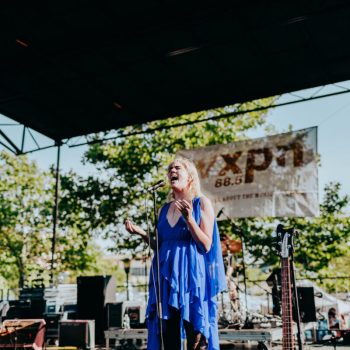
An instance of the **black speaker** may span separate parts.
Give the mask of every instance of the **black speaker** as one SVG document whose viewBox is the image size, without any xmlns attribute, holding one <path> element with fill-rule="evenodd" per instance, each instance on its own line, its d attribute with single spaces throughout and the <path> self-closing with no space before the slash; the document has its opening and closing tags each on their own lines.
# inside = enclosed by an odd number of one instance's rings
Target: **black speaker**
<svg viewBox="0 0 350 350">
<path fill-rule="evenodd" d="M 30 301 L 30 309 L 23 309 L 22 312 L 22 316 L 20 317 L 26 318 L 30 318 L 41 319 L 46 311 L 46 301 L 44 298 L 44 288 L 24 288 L 20 291 L 20 295 L 19 299 L 23 301 Z"/>
<path fill-rule="evenodd" d="M 266 280 L 267 284 L 272 288 L 272 294 L 271 292 L 272 298 L 272 311 L 273 315 L 281 315 L 281 270 L 279 269 L 275 269 Z"/>
<path fill-rule="evenodd" d="M 130 307 L 127 307 L 125 311 L 128 315 L 130 320 L 130 328 L 137 328 L 141 326 L 141 320 L 140 322 L 141 316 L 141 306 L 134 306 Z"/>
<path fill-rule="evenodd" d="M 109 303 L 106 305 L 107 309 L 107 328 L 120 328 L 122 327 L 123 317 L 123 305 L 122 301 L 117 303 Z"/>
<path fill-rule="evenodd" d="M 310 322 L 315 322 L 317 321 L 316 312 L 315 302 L 314 289 L 313 287 L 297 287 L 298 300 L 300 313 L 301 321 L 305 323 Z"/>
<path fill-rule="evenodd" d="M 112 303 L 116 301 L 115 292 L 116 294 L 116 287 L 115 278 L 111 276 L 81 276 L 77 278 L 77 318 L 85 320 L 95 320 L 95 340 L 97 344 L 104 344 L 104 331 L 107 327 L 106 316 L 106 309 L 105 307 L 107 303 Z"/>
<path fill-rule="evenodd" d="M 59 335 L 59 321 L 61 320 L 62 316 L 62 314 L 58 313 L 49 313 L 44 315 L 44 318 L 46 322 L 46 339 L 58 339 Z"/>
<path fill-rule="evenodd" d="M 20 319 L 27 318 L 30 313 L 31 308 L 31 304 L 30 300 L 25 301 L 23 300 L 10 300 L 9 303 L 9 307 L 10 307 L 7 313 L 6 314 L 6 319 Z"/>
<path fill-rule="evenodd" d="M 65 320 L 59 322 L 59 347 L 74 346 L 80 349 L 95 349 L 94 330 L 94 320 Z"/>
<path fill-rule="evenodd" d="M 281 290 L 278 286 L 274 285 L 272 288 L 272 311 L 273 315 L 281 316 Z"/>
</svg>

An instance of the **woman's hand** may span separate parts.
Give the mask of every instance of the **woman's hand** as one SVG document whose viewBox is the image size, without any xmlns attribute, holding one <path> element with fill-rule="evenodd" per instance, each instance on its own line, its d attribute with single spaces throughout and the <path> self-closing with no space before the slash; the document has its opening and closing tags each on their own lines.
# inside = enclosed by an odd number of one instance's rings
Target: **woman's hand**
<svg viewBox="0 0 350 350">
<path fill-rule="evenodd" d="M 174 205 L 175 203 L 176 208 L 180 211 L 182 215 L 185 219 L 187 222 L 192 216 L 193 207 L 192 204 L 192 200 L 191 202 L 186 200 L 175 200 Z"/>
<path fill-rule="evenodd" d="M 187 226 L 191 234 L 195 241 L 201 244 L 207 253 L 211 249 L 213 232 L 215 217 L 213 208 L 211 203 L 209 199 L 203 196 L 201 198 L 201 216 L 199 226 L 192 214 L 193 209 L 192 206 L 192 202 L 184 200 L 179 200 L 175 201 L 176 208 L 180 211 L 186 220 Z"/>
<path fill-rule="evenodd" d="M 148 244 L 150 244 L 151 248 L 155 249 L 154 239 L 150 238 L 152 239 L 150 241 L 148 234 L 139 226 L 132 223 L 130 219 L 127 218 L 124 223 L 125 224 L 125 228 L 128 232 L 132 234 L 136 234 L 142 237 L 143 240 Z"/>
<path fill-rule="evenodd" d="M 132 223 L 130 219 L 126 219 L 124 223 L 125 224 L 125 228 L 129 233 L 133 234 L 137 234 L 141 236 L 146 236 L 146 232 L 140 227 L 139 226 Z"/>
</svg>

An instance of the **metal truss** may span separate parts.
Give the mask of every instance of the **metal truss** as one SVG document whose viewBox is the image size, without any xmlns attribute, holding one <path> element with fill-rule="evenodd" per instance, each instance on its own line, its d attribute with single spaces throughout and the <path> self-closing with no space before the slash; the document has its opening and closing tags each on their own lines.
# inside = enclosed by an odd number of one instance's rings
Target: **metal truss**
<svg viewBox="0 0 350 350">
<path fill-rule="evenodd" d="M 63 144 L 69 140 L 65 140 L 60 142 L 55 141 L 49 138 L 22 124 L 14 122 L 6 122 L 0 123 L 0 145 L 7 150 L 16 155 L 21 155 L 56 147 Z"/>
<path fill-rule="evenodd" d="M 0 144 L 6 149 L 17 155 L 31 153 L 63 145 L 70 147 L 77 147 L 97 143 L 101 143 L 140 134 L 149 134 L 157 131 L 215 120 L 231 118 L 242 114 L 266 110 L 315 100 L 340 95 L 345 94 L 350 92 L 350 81 L 341 82 L 285 94 L 276 97 L 277 103 L 273 103 L 269 105 L 261 105 L 256 101 L 251 101 L 250 105 L 255 103 L 255 107 L 248 109 L 244 109 L 245 103 L 233 105 L 230 112 L 223 114 L 214 109 L 209 112 L 204 112 L 196 121 L 186 121 L 175 124 L 170 123 L 156 128 L 140 128 L 134 132 L 124 132 L 121 130 L 113 130 L 102 133 L 74 137 L 59 141 L 55 141 L 44 136 L 24 125 L 12 121 L 5 123 L 0 123 Z M 6 131 L 9 127 L 13 128 L 17 128 L 17 133 L 10 132 Z"/>
</svg>

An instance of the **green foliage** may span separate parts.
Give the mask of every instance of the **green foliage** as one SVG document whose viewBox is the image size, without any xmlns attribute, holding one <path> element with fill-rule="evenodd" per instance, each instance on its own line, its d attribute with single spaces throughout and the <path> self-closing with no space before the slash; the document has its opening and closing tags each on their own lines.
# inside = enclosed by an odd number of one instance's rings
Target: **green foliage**
<svg viewBox="0 0 350 350">
<path fill-rule="evenodd" d="M 22 287 L 25 279 L 29 281 L 41 276 L 44 280 L 48 278 L 48 258 L 51 245 L 49 235 L 52 219 L 52 199 L 51 190 L 52 184 L 49 178 L 39 171 L 35 163 L 31 162 L 25 157 L 16 157 L 4 152 L 0 152 L 0 174 L 1 178 L 0 189 L 0 273 L 8 282 L 8 287 L 16 287 L 17 283 Z"/>
<path fill-rule="evenodd" d="M 35 163 L 28 160 L 26 156 L 14 156 L 6 152 L 0 152 L 0 159 L 0 275 L 8 284 L 1 287 L 13 288 L 34 285 L 39 278 L 45 285 L 49 284 L 50 276 L 53 223 L 54 189 L 54 178 L 53 174 L 40 171 Z M 75 274 L 96 269 L 96 262 L 99 257 L 98 252 L 89 239 L 91 237 L 87 232 L 90 226 L 70 215 L 66 215 L 63 209 L 57 232 L 54 270 L 55 280 L 57 280 L 58 274 L 67 270 Z"/>
<path fill-rule="evenodd" d="M 136 237 L 128 235 L 126 240 L 123 222 L 126 217 L 131 217 L 134 222 L 145 225 L 146 221 L 144 206 L 146 201 L 144 189 L 154 182 L 165 177 L 167 165 L 178 150 L 215 144 L 232 142 L 240 139 L 244 139 L 247 131 L 265 122 L 266 112 L 252 112 L 233 117 L 214 120 L 193 124 L 187 124 L 206 118 L 236 111 L 251 109 L 259 105 L 269 106 L 275 100 L 271 98 L 241 105 L 228 107 L 203 113 L 197 113 L 167 120 L 155 121 L 142 126 L 129 127 L 117 132 L 118 136 L 125 133 L 134 135 L 119 138 L 114 141 L 102 144 L 98 143 L 91 145 L 85 156 L 85 161 L 95 165 L 99 171 L 99 177 L 84 179 L 76 175 L 70 177 L 72 181 L 65 182 L 66 190 L 67 215 L 76 216 L 82 215 L 96 232 L 103 232 L 105 236 L 114 238 L 116 242 L 116 249 L 130 249 L 135 252 L 144 250 L 146 246 Z M 158 192 L 159 204 L 165 200 L 168 189 Z M 153 133 L 137 134 L 147 129 L 156 129 Z M 186 124 L 181 127 L 169 128 L 169 125 Z"/>
<path fill-rule="evenodd" d="M 275 248 L 275 239 L 273 235 L 278 223 L 282 223 L 286 227 L 294 227 L 299 234 L 295 239 L 296 246 L 294 256 L 297 268 L 299 269 L 299 275 L 306 277 L 316 277 L 315 272 L 325 276 L 336 272 L 329 269 L 330 265 L 335 259 L 343 256 L 349 253 L 350 225 L 350 217 L 344 213 L 349 202 L 349 197 L 340 195 L 340 183 L 331 183 L 325 187 L 325 194 L 323 202 L 320 207 L 320 216 L 313 218 L 280 218 L 276 219 L 270 218 L 239 219 L 234 222 L 233 229 L 231 223 L 228 222 L 222 223 L 222 231 L 237 238 L 237 233 L 239 229 L 242 233 L 244 238 L 246 249 L 249 253 L 251 265 L 258 264 L 262 267 L 267 266 L 273 267 L 278 265 L 279 261 L 279 257 L 276 253 Z"/>
<path fill-rule="evenodd" d="M 345 255 L 340 257 L 335 258 L 330 261 L 329 266 L 326 267 L 319 272 L 318 277 L 317 283 L 328 291 L 332 293 L 337 292 L 349 292 L 350 288 L 350 275 L 349 271 L 350 261 L 350 249 L 348 249 Z"/>
<path fill-rule="evenodd" d="M 158 129 L 172 123 L 177 124 L 202 118 L 200 114 L 194 114 L 166 121 L 152 122 L 147 126 L 158 130 L 151 134 L 138 134 L 101 145 L 97 143 L 91 146 L 85 156 L 85 161 L 96 165 L 100 172 L 100 177 L 88 179 L 89 186 L 80 189 L 76 198 L 82 201 L 81 208 L 89 191 L 97 193 L 89 208 L 90 215 L 95 218 L 91 228 L 103 229 L 106 236 L 115 238 L 117 249 L 131 249 L 135 252 L 144 250 L 145 246 L 135 237 L 126 236 L 122 226 L 124 218 L 128 216 L 141 225 L 145 223 L 144 206 L 145 197 L 144 190 L 150 183 L 165 177 L 166 166 L 177 151 L 184 148 L 194 148 L 219 143 L 225 143 L 243 139 L 247 130 L 264 122 L 264 114 L 255 113 L 242 116 L 169 129 Z M 295 254 L 295 260 L 300 272 L 303 276 L 313 276 L 327 268 L 332 260 L 345 254 L 349 251 L 350 221 L 344 212 L 349 200 L 348 196 L 341 197 L 339 193 L 340 184 L 330 184 L 325 189 L 325 197 L 320 209 L 320 216 L 316 218 L 263 218 L 235 220 L 233 228 L 231 222 L 220 222 L 220 231 L 238 239 L 237 228 L 242 232 L 250 266 L 272 267 L 278 265 L 279 259 L 274 249 L 275 239 L 272 234 L 278 223 L 294 227 L 300 234 L 296 241 L 298 245 Z M 131 133 L 142 131 L 143 126 L 134 128 L 127 128 L 122 132 Z M 159 193 L 159 203 L 163 202 L 167 194 L 167 189 Z M 75 181 L 81 184 L 83 180 L 77 177 Z M 93 188 L 99 189 L 94 192 Z"/>
<path fill-rule="evenodd" d="M 116 245 L 115 250 L 127 249 L 136 252 L 145 250 L 144 244 L 136 237 L 124 234 L 123 223 L 125 217 L 131 217 L 133 221 L 145 226 L 146 220 L 144 206 L 146 200 L 150 204 L 150 198 L 145 199 L 144 188 L 153 182 L 165 177 L 166 166 L 178 150 L 204 146 L 220 143 L 226 143 L 244 139 L 247 131 L 256 126 L 263 124 L 265 116 L 262 112 L 238 116 L 227 119 L 212 120 L 207 122 L 173 128 L 168 128 L 169 123 L 177 124 L 191 122 L 204 117 L 198 113 L 165 121 L 156 121 L 148 124 L 147 128 L 156 129 L 153 133 L 137 134 L 145 130 L 146 126 L 129 127 L 119 132 L 133 135 L 103 144 L 98 143 L 91 145 L 85 156 L 85 161 L 93 164 L 99 169 L 99 177 L 85 179 L 74 175 L 68 192 L 82 216 L 91 224 L 90 229 L 115 239 Z M 260 218 L 235 220 L 234 226 L 229 222 L 220 222 L 220 231 L 239 239 L 238 228 L 243 235 L 250 266 L 271 267 L 278 265 L 279 259 L 274 249 L 275 239 L 272 234 L 278 223 L 294 227 L 300 234 L 296 241 L 295 261 L 303 276 L 312 276 L 325 270 L 333 259 L 347 253 L 350 234 L 350 222 L 344 211 L 349 201 L 347 196 L 341 197 L 339 193 L 340 184 L 330 184 L 325 189 L 325 195 L 318 218 Z M 162 203 L 166 198 L 168 189 L 158 192 L 158 203 Z M 208 111 L 206 117 L 214 113 L 232 111 L 233 107 L 228 107 L 228 110 Z M 270 104 L 272 100 L 265 100 L 258 103 Z M 234 108 L 247 108 L 245 105 Z"/>
</svg>

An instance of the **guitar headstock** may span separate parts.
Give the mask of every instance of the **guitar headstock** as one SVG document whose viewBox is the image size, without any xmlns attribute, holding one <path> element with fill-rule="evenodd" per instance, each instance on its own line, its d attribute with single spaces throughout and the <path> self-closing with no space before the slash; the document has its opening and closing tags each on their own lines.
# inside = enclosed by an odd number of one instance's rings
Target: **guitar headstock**
<svg viewBox="0 0 350 350">
<path fill-rule="evenodd" d="M 276 231 L 277 239 L 277 249 L 279 253 L 279 255 L 283 258 L 287 258 L 291 256 L 293 252 L 293 242 L 294 228 L 291 228 L 285 229 L 283 225 L 279 224 L 277 227 Z"/>
</svg>

